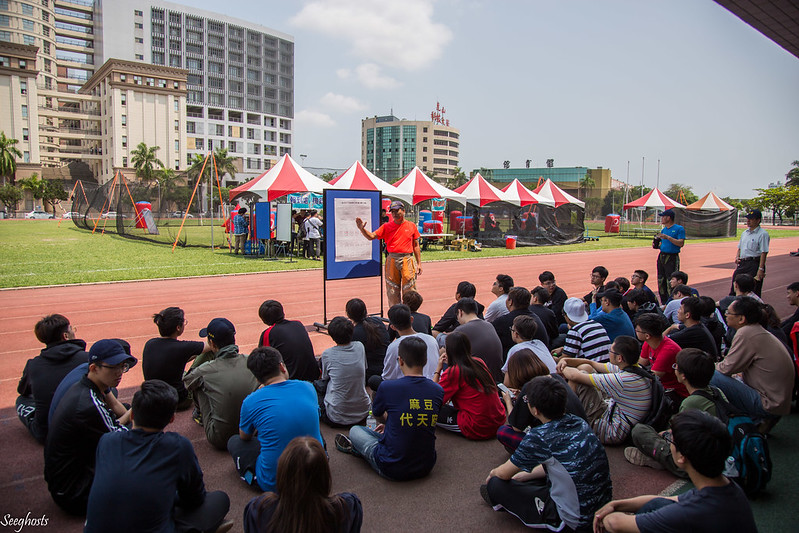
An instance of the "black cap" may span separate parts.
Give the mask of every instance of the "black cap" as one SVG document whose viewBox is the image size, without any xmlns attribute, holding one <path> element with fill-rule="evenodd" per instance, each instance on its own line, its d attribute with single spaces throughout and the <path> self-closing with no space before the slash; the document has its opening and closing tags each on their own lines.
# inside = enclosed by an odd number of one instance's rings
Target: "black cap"
<svg viewBox="0 0 799 533">
<path fill-rule="evenodd" d="M 215 318 L 211 320 L 206 328 L 202 328 L 199 333 L 200 337 L 207 337 L 213 340 L 216 340 L 220 338 L 228 338 L 235 335 L 235 327 L 230 321 L 224 318 Z"/>
<path fill-rule="evenodd" d="M 751 209 L 745 216 L 745 218 L 750 219 L 755 219 L 762 220 L 762 214 L 760 210 L 758 209 Z"/>
</svg>

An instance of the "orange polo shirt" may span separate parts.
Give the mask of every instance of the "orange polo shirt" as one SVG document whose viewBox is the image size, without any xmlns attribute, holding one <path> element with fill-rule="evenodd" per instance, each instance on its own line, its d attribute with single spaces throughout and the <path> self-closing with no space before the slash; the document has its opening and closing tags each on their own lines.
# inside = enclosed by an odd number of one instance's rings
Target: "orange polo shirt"
<svg viewBox="0 0 799 533">
<path fill-rule="evenodd" d="M 388 253 L 413 253 L 413 247 L 414 241 L 420 237 L 417 226 L 406 219 L 402 224 L 398 224 L 391 220 L 378 228 L 374 233 L 376 237 L 385 241 Z"/>
</svg>

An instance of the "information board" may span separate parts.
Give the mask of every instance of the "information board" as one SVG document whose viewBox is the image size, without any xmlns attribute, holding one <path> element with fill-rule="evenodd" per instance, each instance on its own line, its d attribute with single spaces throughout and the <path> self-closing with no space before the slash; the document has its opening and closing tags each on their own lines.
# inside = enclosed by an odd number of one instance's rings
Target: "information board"
<svg viewBox="0 0 799 533">
<path fill-rule="evenodd" d="M 324 228 L 325 256 L 324 267 L 326 280 L 381 276 L 381 264 L 380 241 L 376 239 L 371 241 L 365 238 L 357 227 L 355 219 L 360 218 L 366 221 L 366 228 L 373 231 L 380 225 L 381 192 L 376 191 L 342 190 L 325 189 L 323 201 L 324 209 Z"/>
</svg>

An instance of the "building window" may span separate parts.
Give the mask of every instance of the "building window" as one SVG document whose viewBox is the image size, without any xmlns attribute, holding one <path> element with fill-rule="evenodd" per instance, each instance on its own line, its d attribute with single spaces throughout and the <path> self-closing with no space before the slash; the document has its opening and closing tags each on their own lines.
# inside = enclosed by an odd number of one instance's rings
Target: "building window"
<svg viewBox="0 0 799 533">
<path fill-rule="evenodd" d="M 135 54 L 135 59 L 143 62 L 144 58 L 143 54 Z M 161 59 L 163 59 L 162 57 Z"/>
<path fill-rule="evenodd" d="M 179 112 L 179 101 L 180 100 L 176 99 L 174 101 L 174 110 L 175 112 Z"/>
<path fill-rule="evenodd" d="M 165 60 L 164 57 L 165 59 L 164 53 L 160 52 L 152 52 L 152 63 L 156 65 L 163 65 Z"/>
<path fill-rule="evenodd" d="M 143 38 L 136 37 L 135 39 L 135 43 L 139 43 L 140 44 L 144 42 L 143 39 Z"/>
<path fill-rule="evenodd" d="M 24 95 L 27 94 L 27 82 L 23 80 L 20 80 L 20 93 Z"/>
<path fill-rule="evenodd" d="M 28 141 L 29 139 L 29 129 L 27 128 L 23 128 L 23 132 L 22 137 L 23 135 L 23 141 Z"/>
<path fill-rule="evenodd" d="M 179 120 L 175 119 L 177 120 L 174 120 L 174 126 L 175 132 L 179 132 Z"/>
<path fill-rule="evenodd" d="M 143 29 L 143 24 L 141 23 L 135 23 L 134 26 L 137 29 Z"/>
<path fill-rule="evenodd" d="M 44 43 L 43 41 L 43 52 L 48 55 L 51 54 L 51 47 L 50 43 L 45 41 Z"/>
<path fill-rule="evenodd" d="M 33 15 L 33 6 L 29 4 L 21 4 L 22 6 L 22 14 L 26 16 L 27 17 L 32 17 Z M 8 8 L 8 3 L 6 3 L 6 8 Z"/>
<path fill-rule="evenodd" d="M 33 21 L 29 20 L 23 19 L 23 30 L 33 32 L 35 26 Z"/>
<path fill-rule="evenodd" d="M 166 80 L 162 79 L 159 79 L 158 82 L 158 87 L 161 88 L 166 88 Z"/>
<path fill-rule="evenodd" d="M 122 82 L 126 82 L 127 77 L 126 74 L 120 74 L 120 81 Z"/>
<path fill-rule="evenodd" d="M 121 115 L 121 125 L 126 127 L 127 121 L 126 115 Z"/>
<path fill-rule="evenodd" d="M 174 142 L 174 146 L 175 152 L 179 152 L 180 150 L 180 145 L 179 140 L 175 140 Z"/>
<path fill-rule="evenodd" d="M 181 68 L 182 60 L 181 56 L 172 54 L 170 54 L 170 67 Z"/>
<path fill-rule="evenodd" d="M 122 165 L 123 167 L 127 167 L 127 163 L 128 159 L 126 156 L 123 156 L 122 161 Z"/>
<path fill-rule="evenodd" d="M 32 36 L 28 35 L 23 35 L 23 43 L 26 45 L 35 45 L 35 43 L 36 39 Z"/>
<path fill-rule="evenodd" d="M 128 144 L 127 136 L 122 136 L 121 138 L 122 142 L 122 146 L 123 148 L 127 148 Z"/>
<path fill-rule="evenodd" d="M 21 110 L 22 119 L 23 118 L 27 118 L 28 116 L 28 106 L 26 105 L 22 105 Z"/>
<path fill-rule="evenodd" d="M 143 12 L 140 10 L 134 10 L 134 15 L 137 16 L 143 16 Z"/>
<path fill-rule="evenodd" d="M 24 151 L 23 156 L 23 162 L 26 163 L 30 163 L 30 152 L 28 151 Z"/>
<path fill-rule="evenodd" d="M 9 27 L 10 25 L 10 19 L 8 15 L 0 15 L 0 27 Z"/>
<path fill-rule="evenodd" d="M 179 170 L 180 168 L 180 164 L 179 159 L 175 159 L 175 170 Z"/>
</svg>

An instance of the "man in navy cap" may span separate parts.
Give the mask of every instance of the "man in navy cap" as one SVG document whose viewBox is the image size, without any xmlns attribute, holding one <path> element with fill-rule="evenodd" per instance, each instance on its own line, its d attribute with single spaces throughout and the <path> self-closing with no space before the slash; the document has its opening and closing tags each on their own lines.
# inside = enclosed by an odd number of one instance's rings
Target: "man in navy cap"
<svg viewBox="0 0 799 533">
<path fill-rule="evenodd" d="M 419 243 L 420 234 L 417 227 L 414 223 L 405 220 L 405 205 L 400 201 L 393 201 L 389 208 L 392 218 L 389 222 L 383 224 L 373 232 L 366 229 L 366 222 L 356 217 L 356 226 L 368 240 L 381 239 L 385 241 L 388 257 L 385 264 L 385 271 L 386 289 L 389 307 L 401 302 L 401 297 L 406 291 L 415 290 L 416 276 L 421 275 L 421 249 Z"/>
<path fill-rule="evenodd" d="M 213 359 L 191 369 L 184 375 L 183 380 L 187 390 L 192 391 L 195 404 L 194 420 L 204 427 L 207 439 L 216 448 L 224 450 L 230 437 L 238 432 L 241 406 L 245 397 L 258 388 L 259 384 L 247 367 L 246 357 L 239 353 L 235 340 L 235 329 L 232 323 L 224 318 L 213 318 L 207 327 L 200 330 L 199 335 L 206 338 L 213 354 Z"/>
<path fill-rule="evenodd" d="M 88 498 L 94 475 L 96 448 L 101 436 L 109 432 L 128 430 L 125 426 L 130 421 L 130 412 L 110 391 L 121 383 L 122 375 L 137 363 L 137 359 L 128 354 L 116 340 L 104 339 L 94 343 L 89 352 L 88 373 L 68 390 L 60 401 L 51 421 L 44 452 L 45 467 L 44 473 L 48 488 L 55 502 L 68 513 L 76 515 L 85 515 Z"/>
<path fill-rule="evenodd" d="M 734 295 L 734 278 L 739 274 L 749 274 L 754 278 L 755 284 L 754 293 L 761 297 L 762 285 L 766 274 L 765 269 L 766 260 L 769 249 L 770 236 L 761 226 L 762 214 L 760 210 L 754 209 L 746 214 L 748 229 L 743 232 L 740 239 L 735 261 L 737 265 L 732 277 L 733 281 L 731 285 L 730 296 Z"/>
<path fill-rule="evenodd" d="M 665 304 L 670 298 L 669 276 L 674 272 L 680 270 L 680 262 L 679 253 L 685 242 L 685 230 L 683 226 L 675 224 L 675 213 L 673 209 L 668 209 L 660 213 L 661 221 L 664 227 L 655 237 L 655 242 L 659 244 L 660 252 L 657 258 L 657 282 L 661 303 Z"/>
</svg>

